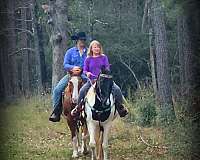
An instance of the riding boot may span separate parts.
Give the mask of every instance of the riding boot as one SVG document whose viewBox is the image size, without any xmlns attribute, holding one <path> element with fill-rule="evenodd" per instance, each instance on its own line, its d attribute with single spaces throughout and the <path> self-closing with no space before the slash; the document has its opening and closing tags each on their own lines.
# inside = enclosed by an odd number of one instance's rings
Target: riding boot
<svg viewBox="0 0 200 160">
<path fill-rule="evenodd" d="M 84 103 L 83 100 L 79 103 L 78 104 L 71 112 L 71 115 L 74 117 L 78 117 L 83 110 L 83 107 L 82 107 Z"/>
<path fill-rule="evenodd" d="M 120 117 L 124 117 L 128 114 L 128 110 L 121 104 L 119 103 L 114 104 L 116 105 L 116 108 L 120 116 Z"/>
<path fill-rule="evenodd" d="M 60 116 L 62 112 L 62 107 L 63 106 L 59 105 L 57 106 L 56 106 L 49 118 L 49 121 L 55 122 L 59 122 L 60 120 Z"/>
</svg>

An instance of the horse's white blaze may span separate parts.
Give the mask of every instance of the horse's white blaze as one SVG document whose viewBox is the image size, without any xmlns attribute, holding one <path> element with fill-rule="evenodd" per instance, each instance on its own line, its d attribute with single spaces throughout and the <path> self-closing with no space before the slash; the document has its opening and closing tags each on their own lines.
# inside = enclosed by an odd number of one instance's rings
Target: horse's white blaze
<svg viewBox="0 0 200 160">
<path fill-rule="evenodd" d="M 96 158 L 96 155 L 94 147 L 96 146 L 95 137 L 95 136 L 100 133 L 96 133 L 99 132 L 99 128 L 101 125 L 104 129 L 103 136 L 102 148 L 103 146 L 103 154 L 104 160 L 107 160 L 108 158 L 108 135 L 111 127 L 112 121 L 116 118 L 118 114 L 116 111 L 114 103 L 114 98 L 112 94 L 110 95 L 111 105 L 111 112 L 108 118 L 108 119 L 103 122 L 99 122 L 92 119 L 92 114 L 91 107 L 93 107 L 95 103 L 95 96 L 94 89 L 95 88 L 91 87 L 88 92 L 86 97 L 85 110 L 85 111 L 87 115 L 86 121 L 87 121 L 89 136 L 90 134 L 90 140 L 89 144 L 92 149 L 92 160 L 95 156 Z"/>
<path fill-rule="evenodd" d="M 70 81 L 73 83 L 73 88 L 72 99 L 74 103 L 77 103 L 79 94 L 78 93 L 78 77 L 74 77 L 76 76 L 72 77 Z"/>
</svg>

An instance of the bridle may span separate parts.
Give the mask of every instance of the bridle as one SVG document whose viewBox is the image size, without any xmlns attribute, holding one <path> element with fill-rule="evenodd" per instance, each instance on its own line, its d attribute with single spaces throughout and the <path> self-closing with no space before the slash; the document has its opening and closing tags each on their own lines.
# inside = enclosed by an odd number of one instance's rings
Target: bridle
<svg viewBox="0 0 200 160">
<path fill-rule="evenodd" d="M 105 105 L 110 105 L 111 103 L 110 98 L 109 98 L 111 91 L 111 87 L 110 89 L 110 93 L 106 96 L 108 97 L 103 97 L 101 86 L 101 82 L 100 78 L 105 78 L 111 80 L 112 78 L 112 76 L 107 74 L 101 74 L 103 73 L 99 74 L 99 75 L 96 82 L 96 90 L 98 90 L 98 92 L 96 92 L 97 99 L 102 103 L 103 106 L 105 104 L 103 103 L 107 100 L 109 100 L 108 104 L 107 101 Z"/>
</svg>

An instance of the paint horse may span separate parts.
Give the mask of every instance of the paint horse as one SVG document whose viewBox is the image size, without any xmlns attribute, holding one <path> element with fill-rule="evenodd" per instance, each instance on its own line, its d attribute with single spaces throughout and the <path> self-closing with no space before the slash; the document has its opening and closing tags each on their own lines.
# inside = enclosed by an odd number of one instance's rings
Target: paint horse
<svg viewBox="0 0 200 160">
<path fill-rule="evenodd" d="M 98 76 L 97 80 L 92 86 L 89 90 L 85 98 L 85 111 L 88 130 L 90 139 L 89 140 L 89 145 L 91 149 L 91 159 L 107 160 L 108 158 L 108 135 L 111 127 L 112 121 L 116 118 L 118 114 L 116 111 L 113 94 L 112 93 L 112 89 L 113 83 L 112 76 L 108 74 L 102 74 L 102 73 Z"/>
<path fill-rule="evenodd" d="M 63 115 L 64 117 L 67 121 L 68 126 L 71 132 L 72 143 L 73 147 L 73 151 L 72 158 L 78 158 L 80 151 L 82 154 L 86 154 L 87 152 L 86 142 L 87 132 L 86 122 L 84 118 L 80 115 L 81 116 L 77 118 L 72 117 L 71 114 L 72 109 L 77 105 L 79 92 L 80 89 L 83 84 L 83 82 L 80 76 L 81 72 L 81 70 L 79 71 L 77 71 L 76 74 L 72 73 L 70 73 L 70 79 L 67 86 L 64 91 L 63 98 L 62 96 Z"/>
</svg>

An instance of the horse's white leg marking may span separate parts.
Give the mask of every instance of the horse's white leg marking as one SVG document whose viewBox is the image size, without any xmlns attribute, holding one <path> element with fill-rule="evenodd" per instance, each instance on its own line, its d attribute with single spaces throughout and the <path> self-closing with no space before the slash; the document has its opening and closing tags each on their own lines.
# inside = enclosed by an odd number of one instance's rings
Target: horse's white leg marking
<svg viewBox="0 0 200 160">
<path fill-rule="evenodd" d="M 83 131 L 82 136 L 82 141 L 81 148 L 81 152 L 82 154 L 86 154 L 87 152 L 87 139 L 88 135 Z"/>
<path fill-rule="evenodd" d="M 107 123 L 109 124 L 104 125 L 103 140 L 102 146 L 103 148 L 103 154 L 104 160 L 108 160 L 108 142 L 109 132 L 111 127 L 111 123 Z"/>
<path fill-rule="evenodd" d="M 96 158 L 95 145 L 96 147 L 95 136 L 95 132 L 96 128 L 95 124 L 94 124 L 91 122 L 89 122 L 88 125 L 88 131 L 90 136 L 89 145 L 91 149 L 92 154 L 91 159 L 91 160 L 95 160 Z"/>
<path fill-rule="evenodd" d="M 73 151 L 72 158 L 77 158 L 78 156 L 78 140 L 76 135 L 75 137 L 73 137 L 72 141 L 73 147 Z"/>
<path fill-rule="evenodd" d="M 78 149 L 78 153 L 81 153 L 81 147 L 82 139 L 82 135 L 78 132 L 77 132 L 78 144 L 77 142 Z"/>
</svg>

